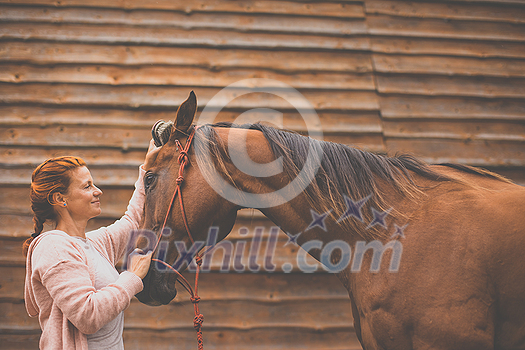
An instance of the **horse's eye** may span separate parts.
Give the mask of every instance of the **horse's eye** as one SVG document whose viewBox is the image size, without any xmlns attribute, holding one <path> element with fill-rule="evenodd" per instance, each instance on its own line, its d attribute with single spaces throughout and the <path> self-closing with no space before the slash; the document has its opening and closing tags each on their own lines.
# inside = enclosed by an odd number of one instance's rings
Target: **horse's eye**
<svg viewBox="0 0 525 350">
<path fill-rule="evenodd" d="M 146 190 L 148 190 L 153 184 L 156 178 L 156 175 L 152 173 L 147 173 L 145 176 L 144 181 L 144 185 Z"/>
</svg>

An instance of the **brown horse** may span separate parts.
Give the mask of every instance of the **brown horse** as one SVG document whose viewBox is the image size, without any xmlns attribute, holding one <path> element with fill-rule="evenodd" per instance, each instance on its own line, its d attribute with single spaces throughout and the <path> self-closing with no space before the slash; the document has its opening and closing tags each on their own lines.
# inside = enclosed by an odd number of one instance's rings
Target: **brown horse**
<svg viewBox="0 0 525 350">
<path fill-rule="evenodd" d="M 349 294 L 357 335 L 364 349 L 525 349 L 525 189 L 495 174 L 480 169 L 454 164 L 428 165 L 410 156 L 385 157 L 338 144 L 321 141 L 262 125 L 238 126 L 222 124 L 200 126 L 189 153 L 182 191 L 188 225 L 196 241 L 205 241 L 210 227 L 219 227 L 219 240 L 229 233 L 236 219 L 237 211 L 244 207 L 256 208 L 292 237 L 298 237 L 297 242 L 318 260 L 337 269 L 337 275 Z M 145 178 L 146 200 L 143 227 L 158 232 L 165 218 L 179 169 L 176 139 L 185 146 L 197 108 L 195 94 L 191 94 L 178 110 L 174 126 L 164 131 L 164 145 Z M 141 302 L 152 305 L 166 304 L 176 296 L 175 275 L 161 272 L 154 262 L 144 282 L 144 290 L 137 296 Z M 236 166 L 233 159 L 244 153 L 256 164 L 266 164 L 280 160 L 281 172 L 272 172 L 263 177 L 250 176 Z M 179 205 L 173 205 L 167 223 L 172 231 L 167 240 L 189 242 Z M 319 154 L 319 164 L 311 169 L 314 178 L 292 183 L 314 154 Z M 355 261 L 339 266 L 350 259 L 343 249 L 333 249 L 324 259 L 322 250 L 333 242 L 339 242 L 339 247 L 349 246 Z M 179 254 L 176 249 L 168 249 L 162 258 L 173 265 Z M 268 194 L 259 206 L 249 198 L 258 194 Z M 291 190 L 279 191 L 292 184 Z"/>
</svg>

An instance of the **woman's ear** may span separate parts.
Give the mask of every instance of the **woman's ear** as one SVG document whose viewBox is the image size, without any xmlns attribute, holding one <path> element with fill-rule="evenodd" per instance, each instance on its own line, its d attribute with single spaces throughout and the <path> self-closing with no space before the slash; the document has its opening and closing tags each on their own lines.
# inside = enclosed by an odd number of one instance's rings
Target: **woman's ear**
<svg viewBox="0 0 525 350">
<path fill-rule="evenodd" d="M 51 197 L 50 205 L 55 205 L 64 206 L 64 203 L 66 203 L 66 199 L 62 193 L 58 192 L 54 192 Z"/>
<path fill-rule="evenodd" d="M 172 136 L 177 130 L 177 129 L 183 132 L 187 132 L 187 131 L 192 124 L 196 113 L 197 107 L 197 99 L 195 93 L 191 91 L 188 98 L 180 105 L 177 111 L 176 116 L 175 123 L 175 127 L 172 131 Z"/>
</svg>

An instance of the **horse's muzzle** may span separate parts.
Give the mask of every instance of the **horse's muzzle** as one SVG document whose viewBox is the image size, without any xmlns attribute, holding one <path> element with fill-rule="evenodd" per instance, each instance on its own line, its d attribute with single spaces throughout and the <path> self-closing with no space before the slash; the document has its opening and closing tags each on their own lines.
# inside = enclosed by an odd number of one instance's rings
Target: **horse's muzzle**
<svg viewBox="0 0 525 350">
<path fill-rule="evenodd" d="M 176 280 L 172 281 L 161 274 L 155 273 L 151 270 L 143 280 L 144 289 L 136 295 L 137 298 L 140 302 L 150 306 L 154 306 L 167 305 L 174 299 L 177 294 L 177 291 L 175 285 Z"/>
</svg>

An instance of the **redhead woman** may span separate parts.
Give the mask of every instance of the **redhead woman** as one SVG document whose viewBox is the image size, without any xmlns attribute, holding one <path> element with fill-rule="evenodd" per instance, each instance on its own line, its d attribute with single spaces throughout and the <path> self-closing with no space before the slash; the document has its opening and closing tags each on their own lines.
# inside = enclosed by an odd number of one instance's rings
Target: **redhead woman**
<svg viewBox="0 0 525 350">
<path fill-rule="evenodd" d="M 151 142 L 144 164 L 140 167 L 135 189 L 124 216 L 111 225 L 89 232 L 85 232 L 88 220 L 101 214 L 100 201 L 102 191 L 96 187 L 85 162 L 80 158 L 68 156 L 49 159 L 37 167 L 32 174 L 30 199 L 33 212 L 34 233 L 24 244 L 24 253 L 27 257 L 26 265 L 25 296 L 26 309 L 31 317 L 38 316 L 41 328 L 40 349 L 123 349 L 123 311 L 128 307 L 133 296 L 143 289 L 142 281 L 149 268 L 152 254 L 131 254 L 127 270 L 119 274 L 114 266 L 124 254 L 131 231 L 138 228 L 143 209 L 144 195 L 143 176 L 147 168 L 154 160 L 158 151 Z M 42 233 L 45 221 L 55 222 L 56 228 Z"/>
</svg>

